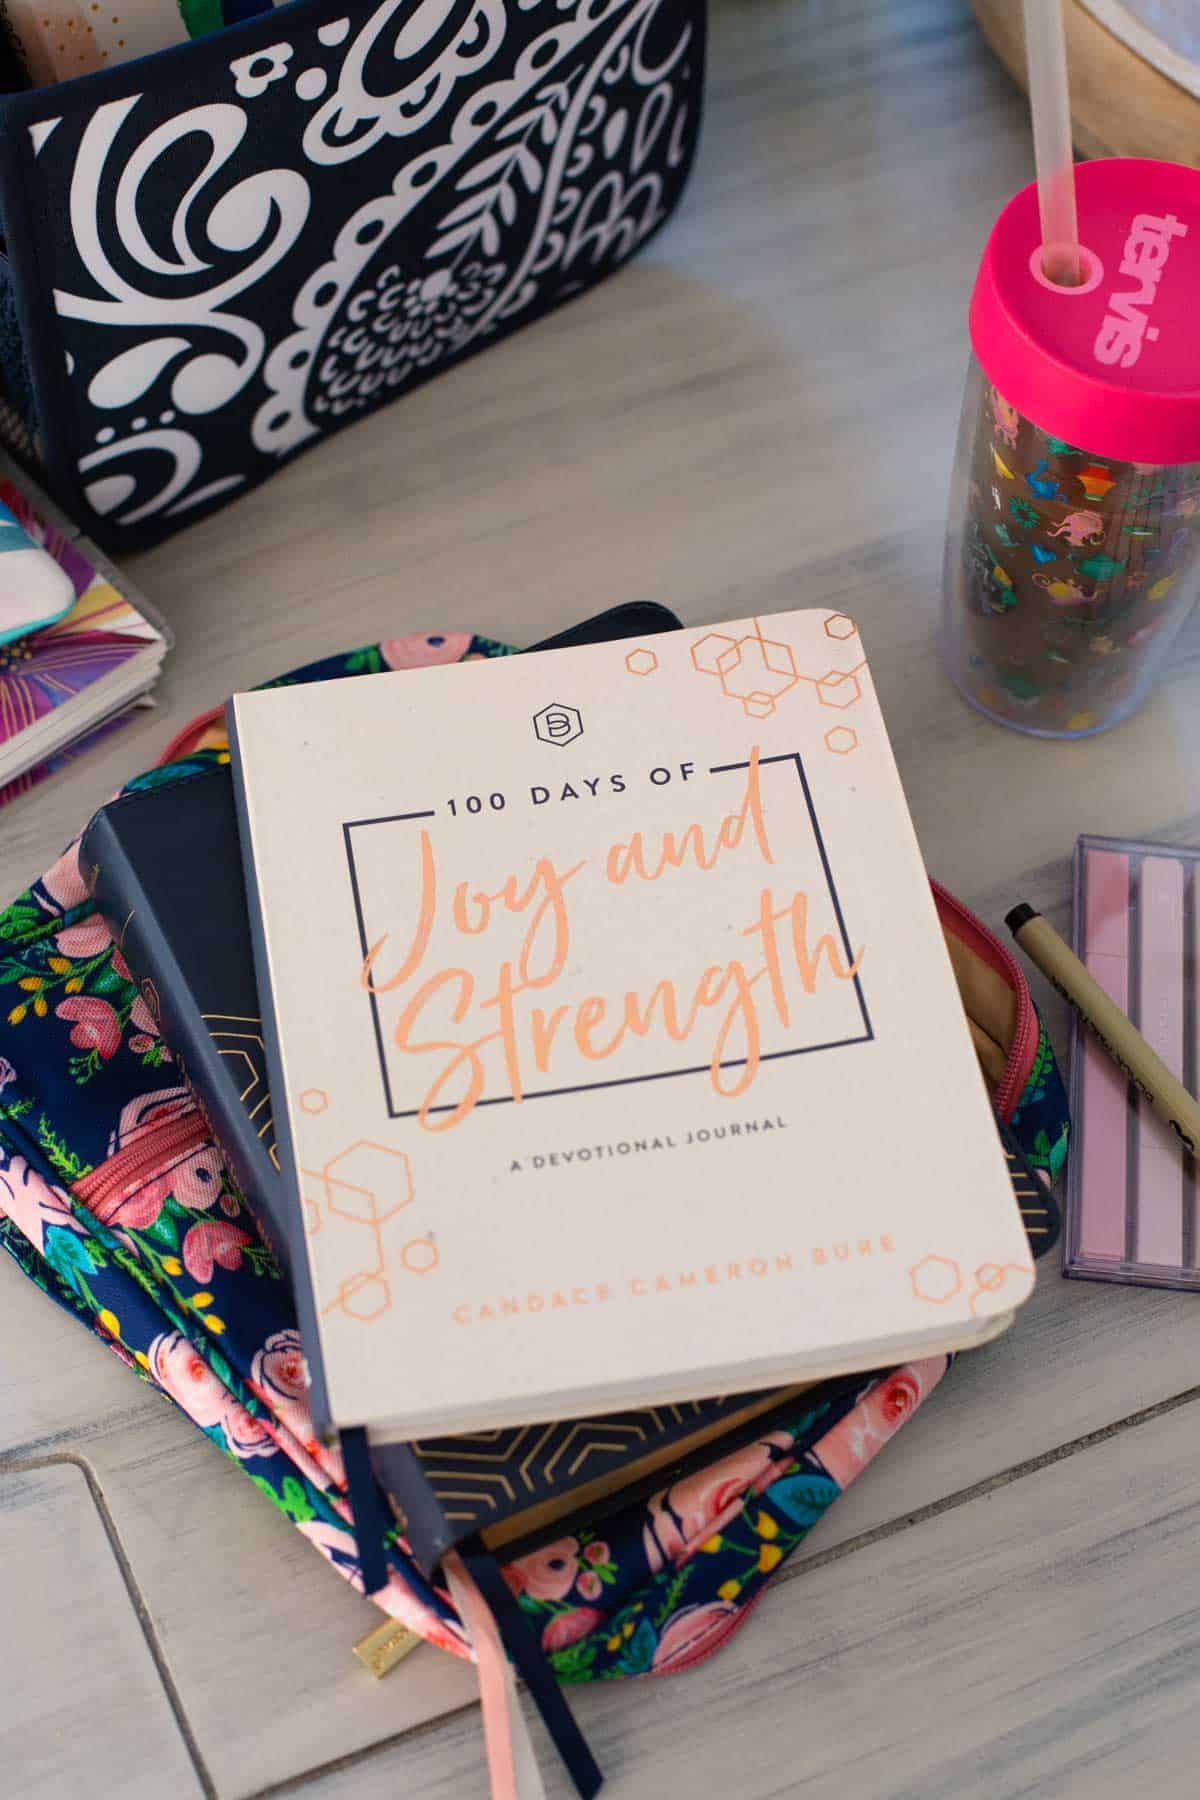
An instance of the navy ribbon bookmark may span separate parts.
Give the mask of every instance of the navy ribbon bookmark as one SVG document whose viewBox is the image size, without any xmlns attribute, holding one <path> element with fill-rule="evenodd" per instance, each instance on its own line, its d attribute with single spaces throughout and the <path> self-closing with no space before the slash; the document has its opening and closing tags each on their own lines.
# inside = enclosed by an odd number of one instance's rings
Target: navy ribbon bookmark
<svg viewBox="0 0 1200 1800">
<path fill-rule="evenodd" d="M 603 1775 L 544 1656 L 537 1635 L 521 1611 L 491 1555 L 459 1545 L 462 1562 L 491 1610 L 504 1644 L 539 1711 L 550 1736 L 582 1800 L 592 1800 L 603 1784 Z"/>
<path fill-rule="evenodd" d="M 386 1585 L 389 1578 L 385 1539 L 396 1526 L 372 1470 L 365 1427 L 341 1430 L 340 1441 L 365 1593 L 370 1594 Z"/>
</svg>

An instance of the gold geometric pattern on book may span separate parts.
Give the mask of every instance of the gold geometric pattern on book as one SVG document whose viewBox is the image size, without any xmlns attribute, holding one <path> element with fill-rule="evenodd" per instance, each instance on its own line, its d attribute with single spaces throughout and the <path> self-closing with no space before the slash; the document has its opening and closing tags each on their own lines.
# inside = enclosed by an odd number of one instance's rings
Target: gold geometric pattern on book
<svg viewBox="0 0 1200 1800">
<path fill-rule="evenodd" d="M 218 1014 L 202 1015 L 220 1055 L 236 1067 L 241 1101 L 249 1117 L 255 1124 L 258 1137 L 265 1142 L 273 1166 L 277 1172 L 280 1168 L 274 1133 L 270 1091 L 265 1073 L 265 1050 L 263 1044 L 261 1018 Z"/>
<path fill-rule="evenodd" d="M 1047 1190 L 1043 1183 L 1022 1164 L 1005 1144 L 1004 1152 L 1013 1186 L 1026 1231 L 1036 1248 L 1037 1238 L 1051 1234 L 1053 1214 L 1047 1203 Z"/>
<path fill-rule="evenodd" d="M 652 1444 L 668 1430 L 707 1419 L 720 1400 L 658 1407 L 609 1417 L 531 1425 L 466 1434 L 448 1441 L 428 1440 L 413 1443 L 411 1447 L 449 1520 L 475 1519 L 482 1509 L 496 1514 L 519 1501 L 577 1485 L 594 1471 L 588 1465 L 614 1457 L 629 1458 L 639 1446 Z"/>
</svg>

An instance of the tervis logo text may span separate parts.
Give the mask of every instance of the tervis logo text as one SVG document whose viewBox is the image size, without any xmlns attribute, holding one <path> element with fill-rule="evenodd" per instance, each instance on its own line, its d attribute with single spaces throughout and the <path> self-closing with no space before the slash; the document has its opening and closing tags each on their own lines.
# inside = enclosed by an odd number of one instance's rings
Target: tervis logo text
<svg viewBox="0 0 1200 1800">
<path fill-rule="evenodd" d="M 1155 300 L 1161 275 L 1170 256 L 1173 238 L 1186 236 L 1189 228 L 1171 213 L 1161 217 L 1143 214 L 1135 216 L 1124 244 L 1120 274 L 1141 285 L 1131 291 L 1110 293 L 1106 315 L 1093 343 L 1094 356 L 1101 364 L 1132 368 L 1140 358 L 1145 340 L 1157 341 L 1160 328 L 1149 323 L 1149 313 Z"/>
</svg>

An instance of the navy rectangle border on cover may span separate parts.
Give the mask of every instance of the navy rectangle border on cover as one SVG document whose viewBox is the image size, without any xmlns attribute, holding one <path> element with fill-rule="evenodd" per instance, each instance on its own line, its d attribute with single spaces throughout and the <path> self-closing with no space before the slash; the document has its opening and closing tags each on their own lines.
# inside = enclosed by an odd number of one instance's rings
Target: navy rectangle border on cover
<svg viewBox="0 0 1200 1800">
<path fill-rule="evenodd" d="M 855 961 L 833 871 L 801 755 L 797 753 L 761 758 L 760 767 L 793 764 L 802 788 L 807 812 L 848 967 Z M 356 831 L 384 825 L 402 825 L 436 817 L 433 808 L 343 823 L 341 828 L 360 944 L 364 960 L 370 952 L 352 836 Z M 707 1073 L 710 1065 L 706 1063 L 647 1074 L 523 1092 L 523 1101 Z M 872 1041 L 874 1035 L 860 976 L 856 973 L 851 977 L 863 1026 L 861 1034 L 762 1054 L 760 1061 L 768 1062 Z M 416 1117 L 420 1108 L 397 1108 L 392 1090 L 377 999 L 373 989 L 367 989 L 376 1048 L 389 1119 Z M 710 776 L 748 770 L 748 761 L 710 767 Z M 513 1095 L 482 1096 L 476 1103 L 481 1106 L 515 1103 Z M 454 1111 L 454 1102 L 426 1108 L 429 1113 Z M 745 1059 L 722 1059 L 721 1068 L 742 1067 Z"/>
</svg>

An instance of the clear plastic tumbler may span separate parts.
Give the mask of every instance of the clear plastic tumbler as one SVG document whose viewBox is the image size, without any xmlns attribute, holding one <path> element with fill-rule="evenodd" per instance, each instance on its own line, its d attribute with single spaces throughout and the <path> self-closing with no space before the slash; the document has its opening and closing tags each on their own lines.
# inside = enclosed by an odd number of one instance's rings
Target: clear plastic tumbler
<svg viewBox="0 0 1200 1800">
<path fill-rule="evenodd" d="M 949 671 L 968 702 L 995 721 L 1038 735 L 1072 737 L 1104 730 L 1132 713 L 1168 664 L 1175 637 L 1200 592 L 1200 170 L 1140 159 L 1110 159 L 1081 164 L 1076 171 L 1083 280 L 1076 287 L 1057 286 L 1044 276 L 1036 185 L 1019 192 L 997 221 L 984 254 L 970 307 L 971 361 L 948 518 L 944 582 L 944 647 Z"/>
</svg>

